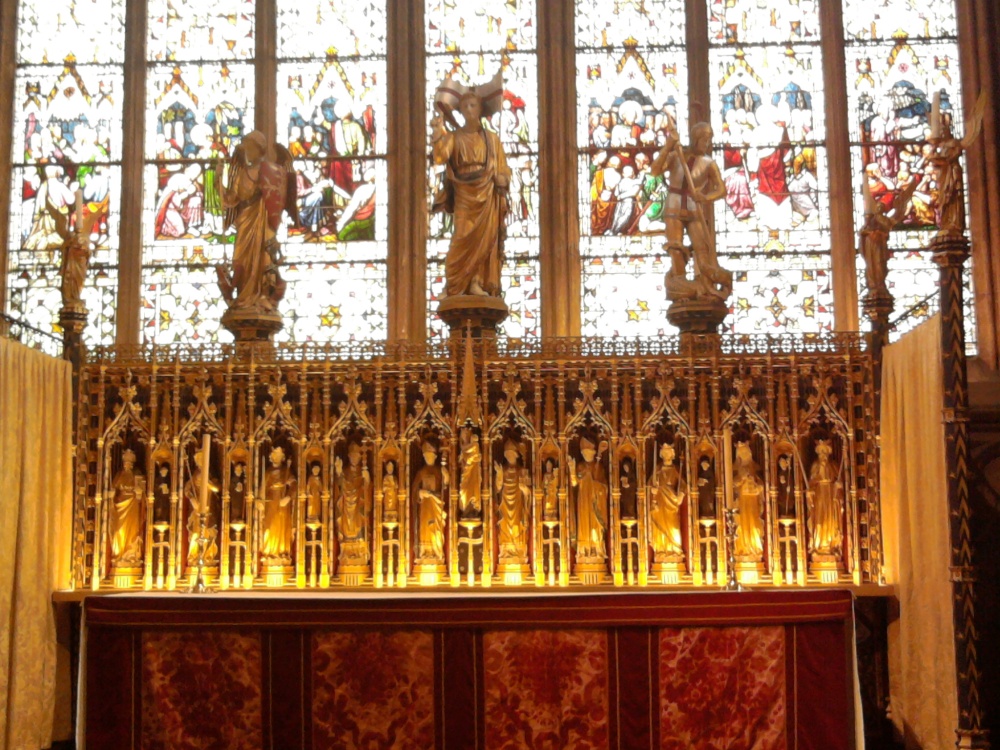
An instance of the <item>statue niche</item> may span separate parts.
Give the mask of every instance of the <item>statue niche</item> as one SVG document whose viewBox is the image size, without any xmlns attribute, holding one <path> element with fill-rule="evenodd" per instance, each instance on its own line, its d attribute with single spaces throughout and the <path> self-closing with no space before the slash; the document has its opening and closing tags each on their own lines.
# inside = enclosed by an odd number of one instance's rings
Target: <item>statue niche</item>
<svg viewBox="0 0 1000 750">
<path fill-rule="evenodd" d="M 660 447 L 658 464 L 654 469 L 649 480 L 649 520 L 648 529 L 649 543 L 653 550 L 655 562 L 676 562 L 682 559 L 684 553 L 682 537 L 681 512 L 687 497 L 687 484 L 675 463 L 676 450 L 670 442 L 664 442 Z"/>
<path fill-rule="evenodd" d="M 339 456 L 334 460 L 337 478 L 336 519 L 337 538 L 340 546 L 340 561 L 342 565 L 359 566 L 367 566 L 370 558 L 369 539 L 369 522 L 372 506 L 372 483 L 365 452 L 357 442 L 351 441 L 347 449 L 347 464 Z"/>
<path fill-rule="evenodd" d="M 445 560 L 445 522 L 447 517 L 445 495 L 449 482 L 448 469 L 438 464 L 438 450 L 435 444 L 428 439 L 424 441 L 420 447 L 424 465 L 417 470 L 412 483 L 412 511 L 414 523 L 415 560 L 417 564 L 436 566 L 444 565 Z"/>
<path fill-rule="evenodd" d="M 279 446 L 273 449 L 268 457 L 270 465 L 264 473 L 262 486 L 257 495 L 258 512 L 260 513 L 260 551 L 262 564 L 270 568 L 286 568 L 292 565 L 293 514 L 294 500 L 297 488 L 297 481 L 293 472 L 291 458 L 286 459 L 283 448 Z"/>
<path fill-rule="evenodd" d="M 202 532 L 200 523 L 201 503 L 201 489 L 204 473 L 208 473 L 208 501 L 205 510 L 205 544 L 204 561 L 206 565 L 215 566 L 218 562 L 219 553 L 218 540 L 219 518 L 221 505 L 220 498 L 220 484 L 217 478 L 213 478 L 203 465 L 204 461 L 202 451 L 196 450 L 193 455 L 194 468 L 183 488 L 183 495 L 188 507 L 187 529 L 188 537 L 188 545 L 187 566 L 192 567 L 197 566 L 199 555 L 199 538 Z"/>
<path fill-rule="evenodd" d="M 608 527 L 608 511 L 609 485 L 603 457 L 608 445 L 606 441 L 601 441 L 598 447 L 590 438 L 582 437 L 579 444 L 581 462 L 570 456 L 568 463 L 570 484 L 574 491 L 574 525 L 571 536 L 574 540 L 577 563 L 603 563 L 607 558 L 606 536 Z"/>
<path fill-rule="evenodd" d="M 503 451 L 504 463 L 494 462 L 495 484 L 498 496 L 498 520 L 499 560 L 501 566 L 526 564 L 528 554 L 528 538 L 531 510 L 531 481 L 529 471 L 526 466 L 527 445 L 509 438 L 504 444 Z"/>
<path fill-rule="evenodd" d="M 143 509 L 145 501 L 146 479 L 143 473 L 135 468 L 136 456 L 132 450 L 126 449 L 122 454 L 122 467 L 114 477 L 111 484 L 111 493 L 112 497 L 110 518 L 111 559 L 113 568 L 133 568 L 141 566 L 143 561 Z"/>
<path fill-rule="evenodd" d="M 809 549 L 812 560 L 816 562 L 832 562 L 840 559 L 842 553 L 843 537 L 843 500 L 844 486 L 840 477 L 841 473 L 839 468 L 835 467 L 831 460 L 833 448 L 829 440 L 819 439 L 816 444 L 815 450 L 816 457 L 809 470 L 807 499 L 809 541 Z"/>
</svg>

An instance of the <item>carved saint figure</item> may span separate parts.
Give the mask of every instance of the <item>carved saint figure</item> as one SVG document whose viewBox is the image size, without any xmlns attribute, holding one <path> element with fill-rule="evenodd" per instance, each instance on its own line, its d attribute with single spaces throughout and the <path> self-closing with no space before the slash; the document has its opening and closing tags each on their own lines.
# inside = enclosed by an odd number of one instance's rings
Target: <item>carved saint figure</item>
<svg viewBox="0 0 1000 750">
<path fill-rule="evenodd" d="M 388 523 L 394 523 L 398 522 L 399 505 L 398 494 L 398 482 L 394 473 L 395 467 L 393 461 L 388 461 L 385 465 L 385 474 L 382 481 L 383 522 Z"/>
<path fill-rule="evenodd" d="M 416 560 L 444 563 L 444 532 L 446 516 L 444 493 L 448 483 L 448 471 L 437 464 L 438 455 L 436 447 L 431 442 L 425 442 L 422 447 L 422 453 L 425 465 L 418 470 L 413 482 L 413 499 L 416 535 Z"/>
<path fill-rule="evenodd" d="M 321 466 L 319 462 L 312 463 L 309 477 L 307 478 L 306 487 L 307 506 L 306 517 L 307 521 L 315 523 L 320 521 L 322 514 L 322 504 L 323 484 L 321 472 Z"/>
<path fill-rule="evenodd" d="M 637 519 L 637 491 L 634 471 L 632 461 L 627 459 L 622 462 L 620 477 L 620 513 L 622 519 Z"/>
<path fill-rule="evenodd" d="M 225 226 L 235 226 L 236 234 L 231 271 L 222 265 L 216 267 L 221 292 L 230 309 L 273 313 L 284 294 L 286 284 L 278 273 L 279 249 L 276 234 L 285 210 L 297 224 L 296 177 L 289 152 L 278 144 L 268 145 L 261 131 L 253 131 L 245 137 L 235 150 L 230 162 L 229 185 L 219 182 L 222 204 L 226 211 Z M 216 164 L 216 174 L 222 175 L 222 162 Z"/>
<path fill-rule="evenodd" d="M 698 462 L 697 476 L 698 510 L 700 518 L 716 518 L 716 483 L 713 459 L 707 455 L 702 455 Z"/>
<path fill-rule="evenodd" d="M 734 468 L 734 492 L 739 511 L 735 547 L 735 553 L 738 558 L 757 560 L 763 555 L 763 520 L 762 516 L 764 487 L 756 467 L 749 444 L 745 442 L 739 442 L 736 446 Z"/>
<path fill-rule="evenodd" d="M 453 214 L 454 229 L 445 263 L 446 291 L 448 296 L 461 295 L 499 296 L 501 269 L 504 257 L 505 223 L 509 208 L 508 192 L 511 174 L 499 137 L 483 126 L 483 120 L 496 112 L 502 96 L 502 79 L 499 74 L 490 83 L 471 89 L 449 79 L 442 82 L 436 97 L 437 112 L 431 123 L 433 159 L 435 164 L 446 165 L 443 191 L 435 197 L 434 210 Z M 460 127 L 455 123 L 453 112 L 457 108 L 465 121 Z M 445 128 L 445 118 L 453 125 L 452 131 Z"/>
<path fill-rule="evenodd" d="M 143 535 L 142 530 L 142 515 L 146 483 L 144 475 L 135 469 L 136 458 L 133 451 L 126 449 L 122 455 L 122 468 L 112 480 L 111 489 L 112 495 L 110 532 L 112 552 L 111 559 L 114 566 L 129 567 L 141 564 L 142 560 Z"/>
<path fill-rule="evenodd" d="M 687 495 L 687 486 L 675 464 L 675 449 L 671 443 L 664 443 L 660 449 L 660 462 L 649 478 L 649 542 L 657 559 L 667 556 L 683 555 L 683 548 L 681 528 L 681 509 Z"/>
<path fill-rule="evenodd" d="M 189 549 L 188 550 L 187 565 L 192 566 L 197 564 L 199 555 L 199 539 L 201 532 L 200 514 L 201 510 L 201 487 L 205 470 L 203 466 L 203 453 L 197 450 L 194 454 L 194 470 L 184 486 L 184 496 L 189 506 L 187 525 Z M 218 559 L 218 506 L 220 487 L 217 479 L 213 479 L 209 472 L 208 481 L 208 499 L 205 511 L 205 540 L 204 562 L 213 565 Z"/>
<path fill-rule="evenodd" d="M 903 220 L 906 209 L 918 184 L 917 179 L 911 179 L 910 184 L 897 194 L 893 202 L 891 210 L 887 212 L 879 201 L 874 200 L 868 181 L 864 179 L 865 217 L 864 223 L 860 231 L 860 244 L 859 251 L 865 261 L 865 275 L 869 296 L 884 296 L 888 294 L 886 283 L 888 264 L 891 253 L 888 247 L 889 232 Z"/>
<path fill-rule="evenodd" d="M 153 490 L 154 490 L 154 522 L 166 522 L 169 518 L 170 510 L 171 488 L 170 465 L 169 463 L 164 462 L 157 465 L 156 474 Z"/>
<path fill-rule="evenodd" d="M 691 147 L 685 151 L 681 146 L 675 125 L 671 121 L 669 138 L 654 161 L 651 170 L 653 176 L 666 175 L 668 194 L 664 215 L 666 220 L 667 249 L 671 258 L 671 266 L 666 275 L 667 296 L 669 300 L 704 298 L 727 299 L 732 291 L 732 274 L 718 265 L 715 238 L 710 221 L 713 203 L 726 196 L 726 187 L 712 153 L 712 127 L 704 122 L 695 124 L 691 129 Z M 687 280 L 686 268 L 692 253 L 694 257 L 694 279 Z M 683 245 L 685 231 L 690 239 L 690 251 Z"/>
<path fill-rule="evenodd" d="M 810 468 L 808 500 L 809 551 L 814 554 L 840 556 L 843 539 L 842 519 L 843 503 L 842 505 L 843 485 L 839 477 L 839 473 L 830 460 L 832 448 L 828 440 L 818 440 L 816 447 L 816 459 Z"/>
<path fill-rule="evenodd" d="M 531 495 L 530 478 L 528 470 L 520 465 L 521 447 L 512 440 L 506 440 L 504 447 L 504 464 L 494 463 L 495 485 L 498 489 L 499 545 L 499 560 L 522 561 L 526 558 Z"/>
<path fill-rule="evenodd" d="M 335 460 L 338 488 L 338 494 L 336 503 L 337 533 L 340 544 L 342 558 L 361 559 L 368 560 L 369 552 L 366 542 L 368 534 L 367 527 L 371 504 L 371 479 L 367 465 L 363 460 L 362 447 L 355 442 L 351 442 L 347 450 L 348 460 L 346 467 L 340 457 Z"/>
<path fill-rule="evenodd" d="M 779 518 L 790 518 L 795 516 L 795 504 L 791 458 L 789 454 L 782 453 L 778 458 L 777 475 L 777 506 Z"/>
<path fill-rule="evenodd" d="M 459 494 L 459 512 L 462 517 L 478 517 L 482 507 L 482 458 L 479 440 L 473 431 L 465 428 L 461 432 L 461 482 Z"/>
<path fill-rule="evenodd" d="M 262 511 L 261 527 L 262 531 L 261 554 L 264 564 L 271 566 L 286 566 L 291 564 L 291 549 L 293 533 L 292 510 L 297 487 L 297 482 L 292 471 L 291 460 L 286 461 L 283 449 L 279 446 L 273 449 L 269 457 L 271 465 L 265 473 L 263 490 L 260 494 L 262 500 L 258 501 L 258 506 Z"/>
<path fill-rule="evenodd" d="M 580 440 L 580 452 L 584 462 L 578 465 L 575 459 L 569 458 L 569 475 L 571 484 L 576 490 L 576 511 L 575 528 L 577 559 L 596 558 L 603 559 L 607 557 L 605 538 L 607 527 L 607 507 L 609 488 L 605 470 L 602 465 L 599 453 L 593 442 L 586 438 Z M 603 453 L 604 443 L 600 452 Z"/>
<path fill-rule="evenodd" d="M 546 460 L 544 473 L 542 481 L 543 497 L 543 521 L 559 521 L 559 505 L 558 501 L 559 481 L 559 477 L 552 460 Z"/>
<path fill-rule="evenodd" d="M 245 521 L 246 503 L 248 488 L 245 464 L 241 461 L 233 464 L 233 475 L 231 479 L 230 490 L 230 517 L 232 521 L 241 522 Z"/>
</svg>

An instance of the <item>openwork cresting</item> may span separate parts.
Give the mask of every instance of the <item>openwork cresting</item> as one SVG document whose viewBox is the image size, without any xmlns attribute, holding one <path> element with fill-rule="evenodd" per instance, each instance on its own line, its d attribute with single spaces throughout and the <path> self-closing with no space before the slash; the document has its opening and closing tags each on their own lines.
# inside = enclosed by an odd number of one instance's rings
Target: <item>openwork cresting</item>
<svg viewBox="0 0 1000 750">
<path fill-rule="evenodd" d="M 881 582 L 877 478 L 870 474 L 875 446 L 871 355 L 855 334 L 818 337 L 696 337 L 631 340 L 486 341 L 461 338 L 433 346 L 375 343 L 350 348 L 261 346 L 92 350 L 80 370 L 74 585 L 79 588 L 183 588 L 201 551 L 207 577 L 220 588 L 435 585 L 721 585 L 728 576 L 723 530 L 726 507 L 739 508 L 735 565 L 741 583 L 808 585 Z M 197 548 L 202 459 L 195 460 L 206 434 L 211 438 L 204 551 Z"/>
</svg>

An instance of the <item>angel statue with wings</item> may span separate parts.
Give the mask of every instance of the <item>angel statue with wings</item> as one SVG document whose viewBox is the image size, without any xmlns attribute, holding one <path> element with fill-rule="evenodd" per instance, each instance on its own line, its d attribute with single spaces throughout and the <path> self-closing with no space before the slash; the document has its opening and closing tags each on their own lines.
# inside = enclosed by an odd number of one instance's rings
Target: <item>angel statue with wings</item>
<svg viewBox="0 0 1000 750">
<path fill-rule="evenodd" d="M 86 309 L 82 299 L 82 292 L 85 282 L 91 255 L 90 249 L 92 233 L 94 226 L 108 207 L 108 198 L 99 204 L 90 204 L 85 216 L 81 190 L 76 190 L 75 222 L 71 230 L 69 215 L 47 201 L 44 209 L 50 217 L 55 232 L 62 241 L 60 270 L 62 303 L 65 310 L 85 313 Z"/>
<path fill-rule="evenodd" d="M 471 295 L 497 297 L 501 294 L 500 284 L 509 201 L 508 196 L 511 173 L 499 137 L 484 127 L 483 121 L 497 112 L 502 102 L 503 86 L 502 76 L 499 72 L 489 83 L 470 88 L 448 78 L 439 86 L 435 99 L 436 113 L 431 123 L 434 164 L 446 166 L 443 190 L 435 196 L 434 211 L 450 212 L 454 218 L 454 230 L 445 262 L 446 292 L 448 296 Z M 463 119 L 460 125 L 455 119 L 456 109 Z M 445 119 L 452 126 L 450 130 L 445 126 Z"/>
<path fill-rule="evenodd" d="M 275 313 L 286 286 L 279 273 L 280 249 L 276 236 L 284 211 L 297 223 L 296 176 L 292 166 L 292 157 L 286 148 L 276 143 L 269 146 L 260 130 L 247 135 L 235 150 L 229 164 L 229 183 L 220 182 L 220 193 L 226 213 L 225 224 L 236 228 L 236 234 L 231 269 L 221 265 L 216 268 L 221 291 L 229 308 L 228 312 Z M 216 165 L 216 173 L 222 175 L 222 163 Z"/>
</svg>

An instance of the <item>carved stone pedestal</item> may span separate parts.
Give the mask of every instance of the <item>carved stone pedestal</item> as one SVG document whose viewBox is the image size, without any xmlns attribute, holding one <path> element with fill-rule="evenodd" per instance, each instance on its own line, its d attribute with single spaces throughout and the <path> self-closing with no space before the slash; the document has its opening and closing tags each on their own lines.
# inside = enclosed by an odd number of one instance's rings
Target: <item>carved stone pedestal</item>
<svg viewBox="0 0 1000 750">
<path fill-rule="evenodd" d="M 73 366 L 74 373 L 78 372 L 83 360 L 83 333 L 88 323 L 88 312 L 84 304 L 80 303 L 75 305 L 67 305 L 60 309 L 59 316 L 59 324 L 62 329 L 63 335 L 64 358 L 71 362 Z M 74 394 L 76 389 L 74 385 Z"/>
<path fill-rule="evenodd" d="M 672 555 L 666 555 L 661 558 L 655 559 L 650 572 L 653 581 L 667 585 L 672 585 L 679 584 L 682 576 L 685 572 L 683 557 Z"/>
<path fill-rule="evenodd" d="M 725 301 L 717 297 L 704 297 L 700 298 L 675 300 L 667 310 L 667 318 L 670 323 L 678 328 L 681 333 L 706 334 L 719 332 L 719 327 L 728 314 L 728 306 Z"/>
<path fill-rule="evenodd" d="M 834 584 L 838 583 L 840 570 L 840 563 L 836 556 L 815 554 L 811 556 L 810 567 L 810 572 L 823 584 Z"/>
<path fill-rule="evenodd" d="M 416 583 L 422 586 L 434 586 L 446 579 L 448 571 L 446 566 L 442 561 L 417 559 L 413 567 L 413 574 Z"/>
<path fill-rule="evenodd" d="M 444 298 L 439 303 L 438 312 L 443 321 L 448 325 L 453 337 L 462 337 L 468 328 L 473 338 L 495 339 L 497 327 L 506 319 L 509 313 L 508 307 L 502 298 L 498 297 L 471 295 L 458 295 Z"/>
<path fill-rule="evenodd" d="M 274 335 L 283 328 L 282 316 L 276 312 L 266 312 L 251 310 L 243 310 L 230 308 L 223 315 L 221 319 L 222 326 L 232 333 L 237 343 L 261 343 L 272 342 Z"/>
<path fill-rule="evenodd" d="M 577 562 L 575 567 L 575 571 L 583 585 L 597 586 L 604 583 L 608 579 L 607 562 L 603 560 L 587 560 L 589 561 Z"/>
</svg>

